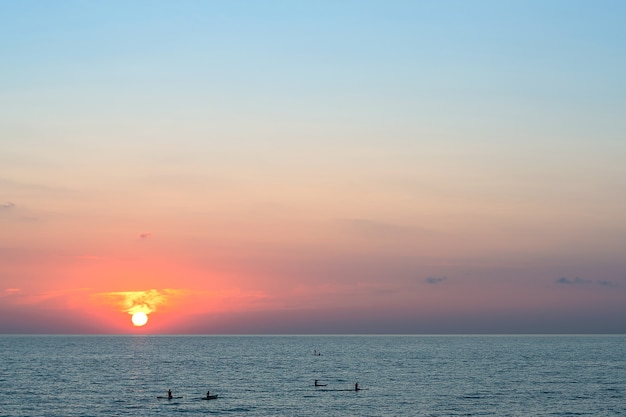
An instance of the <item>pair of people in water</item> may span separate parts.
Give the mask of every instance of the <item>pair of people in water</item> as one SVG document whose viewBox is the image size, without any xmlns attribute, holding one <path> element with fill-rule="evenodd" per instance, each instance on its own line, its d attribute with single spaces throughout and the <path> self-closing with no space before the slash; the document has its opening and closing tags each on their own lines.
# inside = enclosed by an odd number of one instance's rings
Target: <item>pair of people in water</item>
<svg viewBox="0 0 626 417">
<path fill-rule="evenodd" d="M 173 397 L 171 389 L 168 389 L 167 399 L 168 397 L 168 399 L 172 399 Z M 207 391 L 206 397 L 209 398 L 210 396 L 210 391 Z"/>
</svg>

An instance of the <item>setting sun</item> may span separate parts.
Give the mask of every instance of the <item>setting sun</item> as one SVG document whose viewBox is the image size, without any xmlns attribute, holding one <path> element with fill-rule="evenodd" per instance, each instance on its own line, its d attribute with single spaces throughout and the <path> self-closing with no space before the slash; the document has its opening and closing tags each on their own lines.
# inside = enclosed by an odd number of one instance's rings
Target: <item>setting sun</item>
<svg viewBox="0 0 626 417">
<path fill-rule="evenodd" d="M 133 325 L 138 327 L 146 324 L 148 320 L 148 316 L 145 313 L 141 312 L 137 312 L 132 315 L 132 321 Z"/>
</svg>

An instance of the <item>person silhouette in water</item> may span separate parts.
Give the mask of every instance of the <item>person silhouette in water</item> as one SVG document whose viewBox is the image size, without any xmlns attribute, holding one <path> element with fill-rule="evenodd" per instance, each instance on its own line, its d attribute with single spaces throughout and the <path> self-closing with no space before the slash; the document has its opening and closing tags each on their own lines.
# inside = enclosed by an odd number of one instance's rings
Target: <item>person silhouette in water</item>
<svg viewBox="0 0 626 417">
<path fill-rule="evenodd" d="M 168 399 L 172 399 L 173 398 L 171 389 L 168 389 Z"/>
</svg>

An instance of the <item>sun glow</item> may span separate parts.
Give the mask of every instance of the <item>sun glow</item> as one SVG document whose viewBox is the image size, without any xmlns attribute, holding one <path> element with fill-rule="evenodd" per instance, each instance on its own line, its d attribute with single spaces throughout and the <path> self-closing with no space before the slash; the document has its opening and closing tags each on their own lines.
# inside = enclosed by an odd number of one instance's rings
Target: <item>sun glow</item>
<svg viewBox="0 0 626 417">
<path fill-rule="evenodd" d="M 143 326 L 148 322 L 148 317 L 145 313 L 141 312 L 137 312 L 133 314 L 131 319 L 134 326 L 138 327 Z"/>
</svg>

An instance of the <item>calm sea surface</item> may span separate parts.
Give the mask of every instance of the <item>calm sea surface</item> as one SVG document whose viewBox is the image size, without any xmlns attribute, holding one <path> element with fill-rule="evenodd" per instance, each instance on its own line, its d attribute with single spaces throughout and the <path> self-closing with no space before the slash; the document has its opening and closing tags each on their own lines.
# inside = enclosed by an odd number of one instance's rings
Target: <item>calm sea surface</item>
<svg viewBox="0 0 626 417">
<path fill-rule="evenodd" d="M 128 336 L 0 336 L 0 416 L 202 416 L 219 415 L 242 416 L 626 416 L 626 336 Z M 164 400 L 156 397 L 165 394 L 169 388 L 182 399 Z M 200 400 L 208 390 L 220 397 L 215 400 Z M 356 392 L 352 389 L 357 380 L 365 390 Z M 316 378 L 327 387 L 313 387 Z"/>
</svg>

